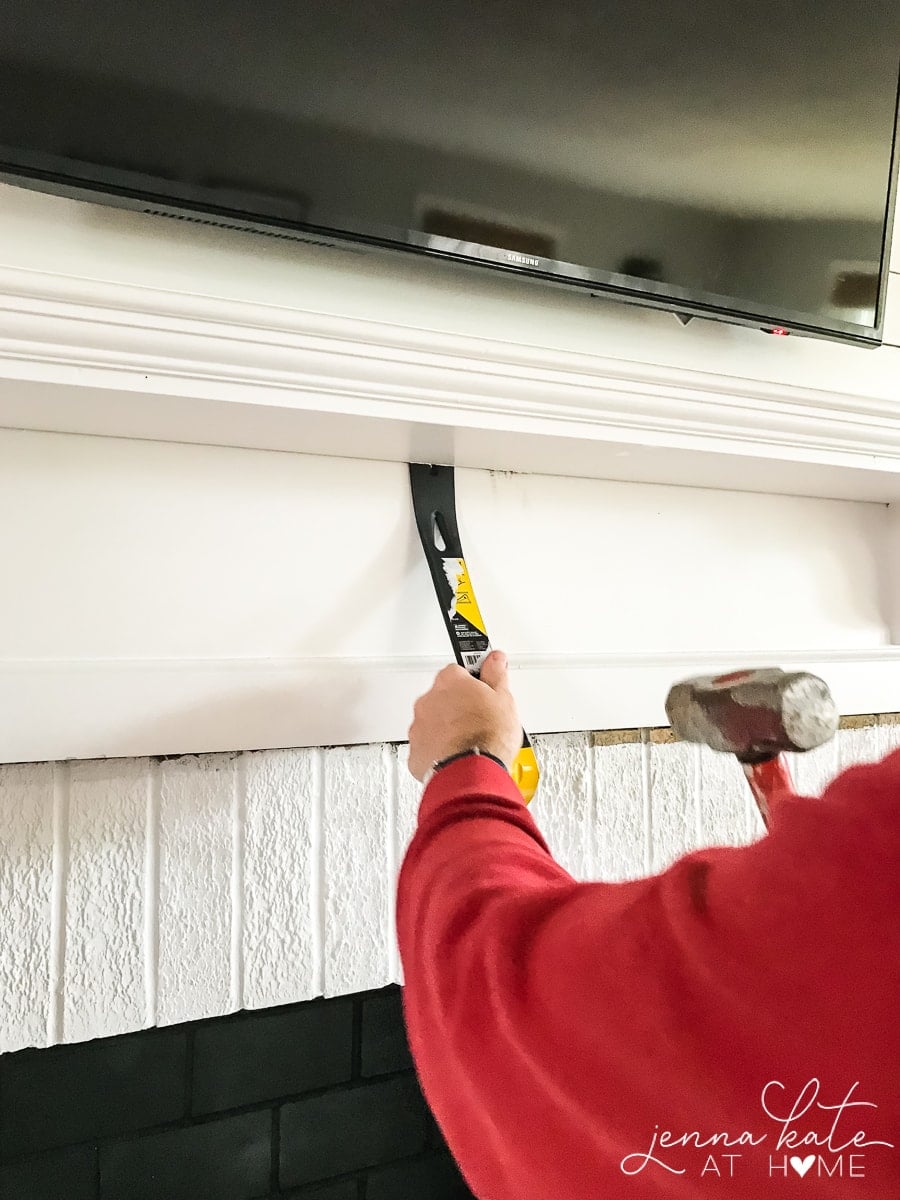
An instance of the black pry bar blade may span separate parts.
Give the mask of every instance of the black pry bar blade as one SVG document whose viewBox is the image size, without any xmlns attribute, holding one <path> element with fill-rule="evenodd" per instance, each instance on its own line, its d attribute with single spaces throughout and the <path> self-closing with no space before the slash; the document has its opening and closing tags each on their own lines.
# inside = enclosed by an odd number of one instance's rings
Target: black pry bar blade
<svg viewBox="0 0 900 1200">
<path fill-rule="evenodd" d="M 480 673 L 481 664 L 491 650 L 490 640 L 474 594 L 463 554 L 456 513 L 454 467 L 423 464 L 409 464 L 410 480 L 416 523 L 444 621 L 457 662 L 477 678 Z M 523 729 L 522 746 L 511 767 L 511 773 L 527 804 L 533 796 L 539 781 L 539 770 L 529 737 Z"/>
</svg>

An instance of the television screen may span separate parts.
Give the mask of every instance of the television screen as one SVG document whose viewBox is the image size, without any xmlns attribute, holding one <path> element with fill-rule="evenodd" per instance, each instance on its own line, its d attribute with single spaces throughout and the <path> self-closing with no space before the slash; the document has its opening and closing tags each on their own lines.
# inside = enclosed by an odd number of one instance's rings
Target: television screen
<svg viewBox="0 0 900 1200">
<path fill-rule="evenodd" d="M 252 4 L 226 0 L 4 0 L 0 10 L 0 179 L 190 220 L 229 224 L 287 237 L 342 240 L 459 260 L 678 312 L 871 344 L 879 343 L 887 275 L 900 60 L 900 4 L 895 0 L 780 0 L 617 0 L 480 0 L 274 0 Z"/>
</svg>

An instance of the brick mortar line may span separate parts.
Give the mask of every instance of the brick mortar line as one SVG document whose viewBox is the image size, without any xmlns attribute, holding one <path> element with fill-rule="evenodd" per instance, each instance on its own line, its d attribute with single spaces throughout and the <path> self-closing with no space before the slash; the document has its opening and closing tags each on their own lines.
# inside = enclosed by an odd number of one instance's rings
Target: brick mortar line
<svg viewBox="0 0 900 1200">
<path fill-rule="evenodd" d="M 366 1181 L 371 1174 L 400 1165 L 408 1164 L 427 1163 L 453 1157 L 449 1149 L 429 1148 L 429 1149 L 339 1174 L 325 1177 L 299 1185 L 290 1185 L 285 1188 L 277 1188 L 253 1200 L 303 1200 L 307 1197 L 313 1198 L 319 1189 L 326 1186 L 347 1181 L 355 1181 L 364 1187 Z"/>
<path fill-rule="evenodd" d="M 351 1082 L 359 1082 L 365 1079 L 362 1072 L 363 1015 L 364 998 L 357 994 L 353 996 L 353 1004 L 351 1024 Z"/>
<path fill-rule="evenodd" d="M 322 1186 L 356 1179 L 363 1186 L 370 1174 L 400 1165 L 442 1161 L 448 1158 L 452 1160 L 452 1154 L 447 1147 L 430 1146 L 425 1149 L 335 1175 L 321 1177 L 306 1184 L 284 1188 L 280 1186 L 279 1156 L 273 1154 L 269 1191 L 259 1200 L 271 1200 L 275 1197 L 283 1197 L 287 1200 L 299 1200 L 304 1196 L 313 1194 Z M 94 1150 L 96 1178 L 99 1197 L 100 1177 L 100 1153 L 102 1149 L 128 1139 L 120 1137 L 94 1139 L 86 1142 L 70 1143 L 13 1160 L 0 1160 L 0 1166 L 15 1166 L 42 1161 L 45 1157 L 68 1150 L 89 1147 Z M 279 1108 L 272 1108 L 273 1128 L 280 1134 L 278 1124 Z M 155 1133 L 171 1131 L 172 1126 L 156 1128 L 149 1132 Z M 272 1136 L 273 1149 L 276 1142 L 280 1144 L 280 1136 Z M 209 1124 L 209 1121 L 196 1121 L 191 1124 Z"/>
<path fill-rule="evenodd" d="M 281 1132 L 280 1115 L 281 1110 L 278 1105 L 274 1105 L 271 1112 L 270 1149 L 270 1171 L 269 1175 L 270 1189 L 273 1194 L 277 1194 L 280 1189 Z"/>
<path fill-rule="evenodd" d="M 46 1027 L 47 1046 L 64 1043 L 66 942 L 67 938 L 67 909 L 70 862 L 71 765 L 67 762 L 57 762 L 52 765 L 52 865 L 49 924 L 48 999 Z"/>
<path fill-rule="evenodd" d="M 325 1086 L 298 1093 L 291 1093 L 209 1113 L 195 1114 L 190 1112 L 185 1116 L 165 1122 L 110 1134 L 95 1134 L 85 1139 L 56 1144 L 19 1156 L 0 1156 L 0 1166 L 16 1165 L 39 1161 L 45 1157 L 71 1149 L 87 1146 L 102 1148 L 157 1135 L 219 1123 L 232 1118 L 260 1112 L 273 1112 L 291 1104 L 334 1094 L 375 1086 L 401 1078 L 415 1077 L 415 1068 L 404 1068 L 399 1070 Z"/>
</svg>

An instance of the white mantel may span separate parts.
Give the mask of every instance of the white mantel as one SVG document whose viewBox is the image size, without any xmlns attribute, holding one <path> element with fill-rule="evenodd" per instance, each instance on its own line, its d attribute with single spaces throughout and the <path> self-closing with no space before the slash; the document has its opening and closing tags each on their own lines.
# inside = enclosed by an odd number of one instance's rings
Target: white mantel
<svg viewBox="0 0 900 1200">
<path fill-rule="evenodd" d="M 513 657 L 527 722 L 544 731 L 658 724 L 668 681 L 690 670 L 772 658 L 815 668 L 832 680 L 844 711 L 892 711 L 900 688 L 896 590 L 889 573 L 900 478 L 900 272 L 891 275 L 887 346 L 871 351 L 696 321 L 684 329 L 672 317 L 443 264 L 290 244 L 2 188 L 0 194 L 0 429 L 6 574 L 0 655 L 1 761 L 402 740 L 412 699 L 448 652 L 412 527 L 403 464 L 410 459 L 457 463 L 464 543 L 489 627 Z M 293 710 L 292 697 L 318 697 Z"/>
</svg>

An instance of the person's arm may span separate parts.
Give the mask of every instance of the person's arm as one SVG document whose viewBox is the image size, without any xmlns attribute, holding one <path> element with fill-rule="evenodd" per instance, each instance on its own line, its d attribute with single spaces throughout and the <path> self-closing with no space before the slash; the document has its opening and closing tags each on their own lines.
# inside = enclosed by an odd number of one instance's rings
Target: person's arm
<svg viewBox="0 0 900 1200">
<path fill-rule="evenodd" d="M 491 1200 L 551 1200 L 657 1194 L 637 1187 L 664 1180 L 681 1196 L 706 1194 L 681 1153 L 658 1152 L 659 1163 L 647 1161 L 655 1129 L 727 1131 L 761 1128 L 760 1092 L 778 1073 L 817 1073 L 803 1030 L 818 1030 L 829 1042 L 818 1059 L 823 1068 L 843 1061 L 848 1075 L 867 1064 L 853 1060 L 887 998 L 864 1011 L 842 1014 L 857 1029 L 837 1045 L 839 972 L 876 967 L 877 958 L 862 949 L 852 965 L 831 959 L 859 937 L 853 918 L 841 923 L 848 864 L 867 854 L 848 822 L 827 820 L 845 810 L 848 787 L 858 799 L 862 776 L 833 787 L 833 806 L 797 800 L 775 815 L 771 835 L 750 847 L 713 849 L 689 855 L 658 876 L 621 884 L 577 884 L 553 859 L 507 773 L 489 760 L 469 756 L 440 770 L 424 791 L 417 831 L 404 861 L 398 889 L 398 933 L 405 977 L 404 1004 L 410 1044 L 427 1098 L 473 1190 Z M 424 701 L 411 732 L 411 766 L 423 773 L 438 754 L 441 713 L 451 699 L 445 688 L 432 708 Z M 520 728 L 513 709 L 500 737 L 482 748 L 513 753 Z M 884 913 L 883 936 L 897 944 L 888 894 L 871 911 Z M 900 758 L 881 768 L 880 787 L 900 785 Z M 480 741 L 490 741 L 490 723 L 479 714 Z M 488 697 L 468 688 L 462 708 Z M 831 953 L 823 953 L 823 934 L 832 938 Z"/>
<path fill-rule="evenodd" d="M 411 1048 L 429 1102 L 475 1193 L 489 1197 L 573 1197 L 572 1158 L 584 1161 L 586 1145 L 593 1147 L 595 1177 L 585 1181 L 585 1195 L 601 1196 L 624 1181 L 619 1161 L 644 1150 L 655 1123 L 666 1118 L 667 1106 L 656 1102 L 664 1093 L 679 1095 L 693 1049 L 684 1039 L 681 1012 L 695 1003 L 682 986 L 681 931 L 672 932 L 663 887 L 658 879 L 615 885 L 577 884 L 553 859 L 509 776 L 489 760 L 468 758 L 447 766 L 430 783 L 423 798 L 417 832 L 403 864 L 398 891 L 398 933 L 405 977 L 404 1006 Z M 533 1190 L 522 1191 L 524 1179 L 533 1177 Z"/>
</svg>

